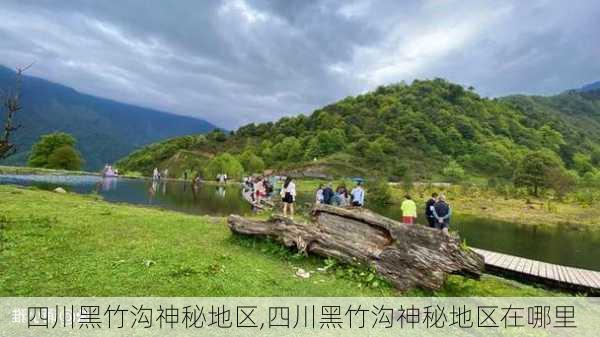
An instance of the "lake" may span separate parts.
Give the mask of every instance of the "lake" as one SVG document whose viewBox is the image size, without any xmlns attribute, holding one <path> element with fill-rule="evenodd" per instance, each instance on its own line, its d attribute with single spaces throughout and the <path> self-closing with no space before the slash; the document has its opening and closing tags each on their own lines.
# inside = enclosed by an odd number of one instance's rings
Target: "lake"
<svg viewBox="0 0 600 337">
<path fill-rule="evenodd" d="M 69 191 L 82 194 L 97 193 L 107 201 L 153 206 L 187 213 L 203 215 L 226 216 L 230 214 L 249 214 L 253 211 L 241 195 L 240 186 L 235 185 L 221 186 L 210 184 L 202 184 L 194 189 L 189 182 L 177 181 L 155 181 L 140 179 L 114 178 L 104 178 L 97 176 L 0 175 L 0 184 L 11 184 L 25 186 L 34 186 L 41 189 L 51 190 L 60 186 Z M 548 262 L 600 271 L 600 231 L 595 231 L 562 226 L 555 227 L 524 225 L 459 214 L 461 210 L 454 210 L 455 214 L 450 228 L 459 232 L 462 238 L 471 246 Z M 395 219 L 400 219 L 400 211 L 397 207 L 373 208 L 377 212 Z M 299 202 L 307 202 L 314 199 L 311 195 L 299 195 Z"/>
</svg>

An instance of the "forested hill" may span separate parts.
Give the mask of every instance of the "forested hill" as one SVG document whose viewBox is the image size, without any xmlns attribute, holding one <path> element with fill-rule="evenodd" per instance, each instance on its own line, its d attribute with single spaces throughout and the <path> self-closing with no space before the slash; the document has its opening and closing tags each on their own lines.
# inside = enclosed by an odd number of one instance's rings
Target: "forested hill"
<svg viewBox="0 0 600 337">
<path fill-rule="evenodd" d="M 269 168 L 336 175 L 372 174 L 381 173 L 391 178 L 400 178 L 409 174 L 417 178 L 439 177 L 447 167 L 479 176 L 510 179 L 520 160 L 528 153 L 541 152 L 567 169 L 574 168 L 574 158 L 588 166 L 600 164 L 600 133 L 596 127 L 600 121 L 600 101 L 589 95 L 571 93 L 548 98 L 519 96 L 500 99 L 482 98 L 473 90 L 440 79 L 424 81 L 415 81 L 410 85 L 399 84 L 380 87 L 375 91 L 354 97 L 349 97 L 315 111 L 309 116 L 286 117 L 274 123 L 252 124 L 244 126 L 229 135 L 214 131 L 205 137 L 186 137 L 150 146 L 135 152 L 118 163 L 123 168 L 147 173 L 155 165 L 169 166 L 175 163 L 178 169 L 187 166 L 193 170 L 201 169 L 213 155 L 226 152 L 237 156 L 248 172 L 261 167 L 261 161 Z"/>
<path fill-rule="evenodd" d="M 151 109 L 121 103 L 80 93 L 70 88 L 35 77 L 23 76 L 22 101 L 23 110 L 17 114 L 16 120 L 23 127 L 14 133 L 14 140 L 18 147 L 18 153 L 1 163 L 6 164 L 25 164 L 32 145 L 41 135 L 57 131 L 70 132 L 77 140 L 77 146 L 86 163 L 85 168 L 89 170 L 95 170 L 126 155 L 135 149 L 147 144 L 171 137 L 208 132 L 216 127 L 203 120 L 171 114 Z M 10 69 L 0 66 L 0 88 L 5 89 L 14 87 L 15 73 Z M 0 122 L 6 117 L 1 113 Z"/>
<path fill-rule="evenodd" d="M 577 151 L 590 155 L 593 163 L 596 167 L 600 162 L 599 144 L 600 138 L 600 89 L 583 91 L 571 90 L 555 96 L 528 96 L 520 95 L 504 97 L 502 100 L 516 106 L 530 118 L 543 121 L 544 117 L 550 120 L 549 124 L 563 135 L 565 144 L 560 147 L 561 158 L 571 168 L 574 164 L 573 159 Z"/>
</svg>

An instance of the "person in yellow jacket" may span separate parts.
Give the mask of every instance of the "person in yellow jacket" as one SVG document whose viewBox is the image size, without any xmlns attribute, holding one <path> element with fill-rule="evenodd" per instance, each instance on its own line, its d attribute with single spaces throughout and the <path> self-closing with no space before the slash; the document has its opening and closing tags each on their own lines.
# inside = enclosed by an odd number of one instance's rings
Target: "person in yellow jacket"
<svg viewBox="0 0 600 337">
<path fill-rule="evenodd" d="M 417 216 L 417 208 L 415 203 L 412 199 L 410 195 L 406 195 L 404 200 L 401 205 L 402 215 L 402 222 L 405 224 L 410 224 L 410 225 L 414 224 L 415 220 Z"/>
</svg>

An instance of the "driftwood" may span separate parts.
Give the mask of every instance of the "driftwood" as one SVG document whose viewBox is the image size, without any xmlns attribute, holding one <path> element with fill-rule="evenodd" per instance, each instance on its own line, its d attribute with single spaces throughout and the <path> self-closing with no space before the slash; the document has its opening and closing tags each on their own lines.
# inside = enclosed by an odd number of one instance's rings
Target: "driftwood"
<svg viewBox="0 0 600 337">
<path fill-rule="evenodd" d="M 312 211 L 313 223 L 299 223 L 281 216 L 273 216 L 267 221 L 252 220 L 232 214 L 228 219 L 229 228 L 236 233 L 251 235 L 269 236 L 289 247 L 295 246 L 301 251 L 335 258 L 347 263 L 373 265 L 379 274 L 390 281 L 397 289 L 404 290 L 414 287 L 429 289 L 437 289 L 441 287 L 449 273 L 461 274 L 472 277 L 479 277 L 484 267 L 484 258 L 472 251 L 461 246 L 460 240 L 457 236 L 447 235 L 438 230 L 416 225 L 406 225 L 374 213 L 366 209 L 333 207 L 328 205 L 316 205 Z"/>
</svg>

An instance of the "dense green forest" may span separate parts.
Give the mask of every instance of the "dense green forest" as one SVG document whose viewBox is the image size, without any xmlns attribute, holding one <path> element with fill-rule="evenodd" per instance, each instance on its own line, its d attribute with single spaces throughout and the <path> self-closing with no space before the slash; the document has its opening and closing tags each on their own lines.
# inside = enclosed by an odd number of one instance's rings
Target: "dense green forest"
<svg viewBox="0 0 600 337">
<path fill-rule="evenodd" d="M 568 179 L 595 173 L 595 169 L 600 163 L 600 98 L 592 92 L 572 92 L 550 97 L 515 96 L 498 99 L 490 99 L 479 96 L 474 90 L 440 79 L 426 81 L 416 80 L 411 85 L 399 84 L 378 87 L 375 91 L 354 97 L 349 97 L 315 111 L 309 116 L 285 117 L 274 123 L 250 124 L 228 133 L 214 131 L 204 136 L 185 136 L 144 147 L 118 162 L 119 168 L 148 175 L 154 166 L 167 167 L 181 173 L 185 169 L 210 175 L 215 170 L 207 169 L 216 159 L 222 161 L 222 154 L 227 153 L 237 157 L 247 173 L 260 171 L 263 167 L 310 176 L 382 175 L 393 180 L 410 179 L 438 179 L 459 180 L 468 177 L 479 177 L 500 181 L 512 181 L 516 174 L 522 173 L 519 182 L 531 183 L 532 161 L 544 167 L 553 168 L 553 172 L 546 172 Z"/>
</svg>

